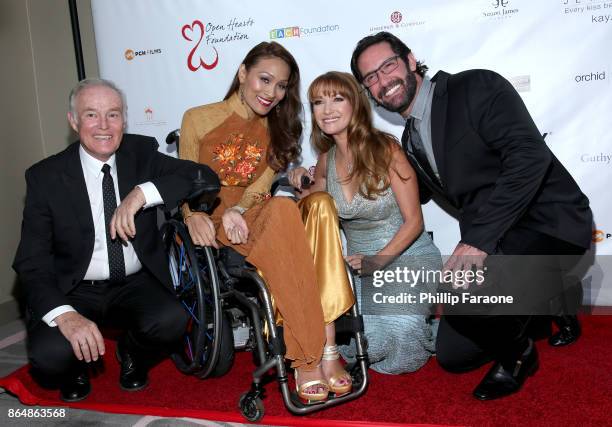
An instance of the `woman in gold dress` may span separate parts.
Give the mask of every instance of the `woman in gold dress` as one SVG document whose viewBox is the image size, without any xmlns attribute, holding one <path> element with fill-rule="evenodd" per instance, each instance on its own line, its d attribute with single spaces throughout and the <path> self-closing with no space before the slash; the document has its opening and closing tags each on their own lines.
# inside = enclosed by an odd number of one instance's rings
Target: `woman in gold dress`
<svg viewBox="0 0 612 427">
<path fill-rule="evenodd" d="M 296 370 L 296 385 L 299 397 L 306 401 L 325 400 L 329 392 L 341 395 L 351 391 L 351 379 L 338 360 L 333 321 L 353 305 L 354 299 L 345 274 L 334 201 L 325 193 L 314 194 L 296 204 L 287 197 L 270 197 L 270 188 L 275 174 L 285 169 L 302 154 L 299 142 L 302 130 L 300 116 L 302 105 L 299 95 L 299 69 L 292 55 L 277 42 L 262 42 L 253 48 L 242 61 L 224 101 L 189 109 L 183 116 L 179 157 L 207 164 L 217 172 L 221 181 L 220 203 L 210 215 L 190 211 L 187 205 L 183 206 L 183 217 L 195 245 L 230 246 L 240 253 L 261 272 L 274 298 L 278 316 L 282 319 L 287 358 Z"/>
</svg>

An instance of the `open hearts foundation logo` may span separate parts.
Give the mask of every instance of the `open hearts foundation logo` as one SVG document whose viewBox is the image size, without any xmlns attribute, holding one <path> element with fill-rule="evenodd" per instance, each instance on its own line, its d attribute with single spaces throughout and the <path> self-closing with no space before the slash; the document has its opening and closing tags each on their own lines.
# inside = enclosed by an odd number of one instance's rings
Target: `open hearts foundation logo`
<svg viewBox="0 0 612 427">
<path fill-rule="evenodd" d="M 182 37 L 189 42 L 195 42 L 195 43 L 188 56 L 187 61 L 187 65 L 190 71 L 194 72 L 201 68 L 208 70 L 211 70 L 218 65 L 219 57 L 218 52 L 215 47 L 211 47 L 214 52 L 214 60 L 209 63 L 206 62 L 198 51 L 200 45 L 205 35 L 205 28 L 202 22 L 195 19 L 191 25 L 187 24 L 182 27 Z"/>
</svg>

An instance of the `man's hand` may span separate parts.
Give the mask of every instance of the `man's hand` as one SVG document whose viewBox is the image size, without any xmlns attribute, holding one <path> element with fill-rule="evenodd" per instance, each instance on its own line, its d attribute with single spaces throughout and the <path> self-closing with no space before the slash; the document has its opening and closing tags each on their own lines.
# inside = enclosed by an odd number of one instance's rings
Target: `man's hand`
<svg viewBox="0 0 612 427">
<path fill-rule="evenodd" d="M 145 205 L 146 201 L 144 194 L 139 187 L 135 187 L 124 199 L 117 208 L 114 213 L 110 223 L 110 234 L 112 239 L 115 239 L 118 235 L 121 240 L 126 242 L 131 238 L 135 238 L 136 230 L 134 220 L 136 213 Z"/>
<path fill-rule="evenodd" d="M 477 269 L 482 269 L 487 255 L 487 253 L 475 247 L 460 242 L 456 247 L 452 254 L 446 262 L 443 269 L 443 274 L 447 271 L 452 271 L 455 278 L 456 272 L 472 270 L 474 265 Z M 469 284 L 466 280 L 465 285 L 460 286 L 453 283 L 453 288 L 463 287 L 465 289 L 469 288 Z"/>
<path fill-rule="evenodd" d="M 249 232 L 246 222 L 238 210 L 231 208 L 227 208 L 222 217 L 222 222 L 226 235 L 232 244 L 243 244 L 247 243 Z"/>
<path fill-rule="evenodd" d="M 195 245 L 204 246 L 211 246 L 218 249 L 218 245 L 216 241 L 216 229 L 211 219 L 207 214 L 198 212 L 190 216 L 184 221 L 189 231 L 192 240 Z"/>
<path fill-rule="evenodd" d="M 84 360 L 87 362 L 95 361 L 105 353 L 105 348 L 103 338 L 96 324 L 73 310 L 62 314 L 54 319 L 60 331 L 70 343 L 78 360 Z"/>
</svg>

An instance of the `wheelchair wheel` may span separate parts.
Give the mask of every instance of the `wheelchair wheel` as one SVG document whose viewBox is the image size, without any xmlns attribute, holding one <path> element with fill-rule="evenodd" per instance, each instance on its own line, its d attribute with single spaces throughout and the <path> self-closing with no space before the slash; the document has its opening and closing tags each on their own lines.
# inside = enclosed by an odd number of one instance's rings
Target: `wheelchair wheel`
<svg viewBox="0 0 612 427">
<path fill-rule="evenodd" d="M 185 333 L 182 351 L 173 354 L 172 358 L 178 369 L 185 374 L 195 374 L 201 378 L 206 378 L 212 374 L 219 360 L 219 356 L 222 345 L 223 329 L 229 329 L 231 335 L 231 326 L 225 328 L 222 311 L 222 302 L 220 298 L 219 283 L 212 249 L 207 247 L 196 250 L 185 227 L 180 221 L 171 220 L 163 226 L 162 235 L 168 257 L 174 290 L 178 299 L 189 314 L 189 319 L 187 329 Z"/>
<path fill-rule="evenodd" d="M 219 377 L 225 375 L 231 368 L 233 364 L 235 352 L 234 351 L 234 341 L 232 325 L 228 314 L 224 313 L 222 317 L 222 323 L 221 334 L 219 337 L 219 354 L 218 359 L 210 375 L 212 377 Z M 206 372 L 204 371 L 194 373 L 195 375 L 201 378 L 206 378 L 202 375 Z"/>
<path fill-rule="evenodd" d="M 264 415 L 264 406 L 262 401 L 260 397 L 256 397 L 250 392 L 245 392 L 240 398 L 239 403 L 239 407 L 242 414 L 248 421 L 252 422 L 256 422 L 262 419 Z"/>
</svg>

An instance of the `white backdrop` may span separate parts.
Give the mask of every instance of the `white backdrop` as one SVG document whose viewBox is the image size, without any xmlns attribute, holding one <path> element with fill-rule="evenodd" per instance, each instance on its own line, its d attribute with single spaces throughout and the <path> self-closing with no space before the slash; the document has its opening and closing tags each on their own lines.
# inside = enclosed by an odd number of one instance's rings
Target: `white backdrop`
<svg viewBox="0 0 612 427">
<path fill-rule="evenodd" d="M 609 131 L 612 96 L 611 84 L 612 0 L 431 0 L 426 2 L 414 0 L 311 0 L 307 2 L 269 0 L 264 3 L 244 0 L 92 0 L 95 31 L 101 76 L 113 80 L 126 92 L 128 103 L 128 132 L 157 136 L 161 151 L 175 155 L 164 141 L 168 132 L 179 127 L 183 112 L 190 107 L 222 100 L 240 62 L 251 47 L 260 42 L 274 40 L 284 45 L 297 58 L 302 75 L 302 100 L 310 83 L 318 75 L 329 70 L 350 71 L 350 58 L 356 42 L 365 35 L 384 30 L 392 32 L 404 40 L 418 58 L 429 66 L 431 76 L 441 69 L 452 73 L 471 68 L 493 69 L 508 78 L 520 93 L 547 143 L 589 197 L 595 217 L 593 247 L 598 255 L 612 255 L 612 199 L 607 191 L 612 163 L 612 138 Z M 450 254 L 460 237 L 456 222 L 431 202 L 423 207 L 427 229 L 434 231 L 435 241 L 443 253 Z M 587 275 L 592 287 L 585 295 L 587 302 L 612 306 L 612 263 L 600 256 Z M 376 125 L 401 137 L 403 124 L 399 117 L 377 110 Z M 311 166 L 315 158 L 309 144 L 310 114 L 305 102 L 304 165 Z"/>
</svg>

